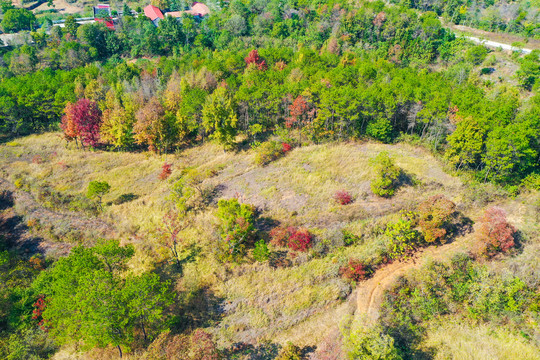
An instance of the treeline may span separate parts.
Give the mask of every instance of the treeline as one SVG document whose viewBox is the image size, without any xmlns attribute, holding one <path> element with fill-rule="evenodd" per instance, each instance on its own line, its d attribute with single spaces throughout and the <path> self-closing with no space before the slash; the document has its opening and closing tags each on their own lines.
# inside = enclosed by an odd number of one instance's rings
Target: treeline
<svg viewBox="0 0 540 360">
<path fill-rule="evenodd" d="M 483 0 L 479 1 L 461 0 L 444 1 L 440 0 L 394 0 L 393 3 L 403 5 L 423 11 L 433 11 L 447 20 L 455 24 L 460 24 L 492 32 L 506 32 L 519 34 L 531 38 L 540 38 L 540 12 L 537 5 L 533 2 L 527 1 L 505 1 Z"/>
<path fill-rule="evenodd" d="M 519 89 L 484 81 L 475 66 L 482 64 L 487 55 L 485 47 L 469 45 L 444 29 L 434 13 L 418 15 L 415 11 L 401 7 L 385 7 L 382 2 L 366 3 L 359 9 L 348 9 L 345 5 L 291 4 L 280 8 L 276 3 L 259 4 L 236 1 L 199 23 L 193 18 L 163 20 L 157 28 L 145 18 L 125 17 L 116 32 L 110 32 L 101 23 L 79 26 L 70 20 L 63 30 L 56 26 L 50 34 L 33 33 L 36 46 L 25 45 L 5 55 L 4 79 L 0 85 L 0 123 L 3 134 L 24 134 L 56 128 L 64 113 L 62 126 L 67 140 L 75 140 L 85 146 L 105 146 L 126 150 L 141 146 L 161 153 L 213 137 L 229 148 L 236 147 L 237 136 L 241 135 L 255 146 L 273 131 L 294 135 L 297 143 L 354 139 L 367 137 L 388 143 L 404 136 L 414 136 L 437 151 L 446 150 L 446 157 L 457 169 L 472 169 L 479 179 L 517 185 L 524 178 L 528 184 L 538 188 L 538 163 L 539 97 L 532 97 L 522 105 Z M 538 53 L 524 56 L 517 78 L 524 89 L 536 89 L 540 68 Z M 120 55 L 174 55 L 156 60 L 122 61 Z M 446 71 L 429 71 L 429 64 L 445 65 Z"/>
<path fill-rule="evenodd" d="M 441 53 L 448 57 L 450 49 L 438 47 L 454 38 L 442 28 L 434 12 L 420 17 L 414 10 L 394 7 L 385 7 L 382 2 L 364 4 L 360 9 L 350 9 L 344 4 L 337 3 L 332 5 L 290 3 L 283 6 L 276 2 L 267 3 L 234 1 L 225 9 L 213 12 L 210 16 L 202 20 L 186 15 L 179 21 L 172 17 L 165 17 L 157 28 L 145 15 L 134 18 L 128 15 L 121 18 L 116 30 L 112 31 L 99 23 L 78 25 L 73 17 L 67 19 L 64 28 L 56 26 L 31 32 L 32 46 L 23 46 L 5 54 L 4 76 L 24 74 L 41 68 L 56 69 L 71 69 L 99 60 L 117 61 L 122 56 L 136 57 L 162 55 L 180 55 L 206 50 L 238 50 L 255 47 L 295 49 L 299 46 L 319 49 L 324 47 L 335 53 L 347 51 L 376 50 L 379 57 L 391 57 L 397 61 L 407 63 L 416 61 L 426 63 L 434 59 Z"/>
<path fill-rule="evenodd" d="M 285 49 L 264 49 L 248 52 L 207 52 L 178 59 L 162 58 L 158 63 L 146 62 L 140 66 L 124 63 L 100 68 L 93 66 L 69 72 L 38 72 L 6 81 L 2 85 L 4 103 L 11 104 L 10 110 L 2 114 L 5 133 L 15 129 L 22 133 L 54 126 L 64 111 L 63 103 L 70 101 L 62 124 L 68 140 L 79 139 L 83 145 L 107 144 L 113 148 L 127 150 L 141 145 L 157 152 L 164 152 L 213 137 L 229 148 L 236 147 L 236 137 L 241 134 L 251 142 L 260 141 L 271 131 L 278 129 L 294 134 L 297 142 L 319 142 L 368 137 L 388 143 L 406 135 L 416 137 L 438 150 L 445 150 L 448 160 L 458 168 L 475 170 L 479 178 L 514 184 L 538 170 L 539 97 L 534 97 L 522 105 L 518 89 L 504 86 L 489 90 L 478 86 L 458 69 L 463 63 L 458 62 L 445 73 L 403 68 L 387 59 L 374 61 L 371 57 L 348 53 L 340 55 L 303 48 L 296 52 Z M 94 120 L 95 124 L 73 124 L 81 110 L 84 115 L 93 112 L 97 116 L 78 116 L 84 121 Z M 87 125 L 85 134 L 75 131 Z"/>
</svg>

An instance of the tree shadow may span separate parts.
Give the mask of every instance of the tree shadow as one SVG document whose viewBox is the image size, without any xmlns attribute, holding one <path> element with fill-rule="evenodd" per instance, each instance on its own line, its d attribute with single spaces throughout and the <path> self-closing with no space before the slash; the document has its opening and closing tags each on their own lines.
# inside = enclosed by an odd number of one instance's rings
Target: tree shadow
<svg viewBox="0 0 540 360">
<path fill-rule="evenodd" d="M 223 352 L 224 357 L 227 359 L 237 358 L 241 356 L 243 359 L 252 360 L 272 360 L 277 358 L 282 348 L 282 346 L 276 343 L 266 342 L 260 344 L 254 345 L 241 342 L 234 344 Z M 309 354 L 313 353 L 316 349 L 316 347 L 311 346 L 307 346 L 300 349 L 301 359 L 308 359 Z"/>
<path fill-rule="evenodd" d="M 179 334 L 189 330 L 193 330 L 199 328 L 203 328 L 215 326 L 221 320 L 223 312 L 222 304 L 224 299 L 216 296 L 214 292 L 208 287 L 204 286 L 190 291 L 186 291 L 180 294 L 178 301 L 173 305 L 172 312 L 173 318 L 171 324 L 171 334 Z"/>
</svg>

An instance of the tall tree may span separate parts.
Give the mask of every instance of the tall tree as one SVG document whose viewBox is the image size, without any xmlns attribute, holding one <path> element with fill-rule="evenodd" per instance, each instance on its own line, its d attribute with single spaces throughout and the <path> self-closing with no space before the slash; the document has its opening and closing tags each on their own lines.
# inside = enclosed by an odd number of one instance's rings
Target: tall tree
<svg viewBox="0 0 540 360">
<path fill-rule="evenodd" d="M 219 86 L 212 94 L 203 108 L 203 124 L 206 130 L 212 134 L 210 135 L 227 149 L 233 148 L 235 144 L 235 139 L 237 132 L 237 123 L 236 104 L 232 95 L 226 86 Z"/>
</svg>

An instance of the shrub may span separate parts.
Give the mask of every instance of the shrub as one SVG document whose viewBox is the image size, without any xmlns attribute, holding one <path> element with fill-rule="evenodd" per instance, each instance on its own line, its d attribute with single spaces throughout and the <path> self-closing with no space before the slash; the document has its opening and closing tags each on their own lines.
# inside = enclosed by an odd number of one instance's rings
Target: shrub
<svg viewBox="0 0 540 360">
<path fill-rule="evenodd" d="M 294 233 L 289 237 L 287 245 L 291 249 L 295 251 L 299 251 L 304 252 L 308 250 L 308 249 L 312 247 L 313 236 L 309 232 L 307 229 L 295 229 Z"/>
<path fill-rule="evenodd" d="M 418 208 L 419 221 L 418 222 L 420 228 L 424 236 L 425 241 L 429 243 L 436 242 L 434 241 L 444 242 L 449 229 L 455 208 L 455 204 L 442 195 L 435 195 L 422 202 Z"/>
<path fill-rule="evenodd" d="M 256 164 L 261 165 L 266 165 L 273 161 L 275 161 L 286 153 L 291 150 L 291 146 L 286 143 L 280 143 L 276 141 L 268 141 L 263 143 L 257 147 L 257 153 L 255 159 Z"/>
<path fill-rule="evenodd" d="M 395 165 L 392 159 L 387 152 L 381 152 L 374 158 L 370 160 L 372 166 L 375 173 L 375 178 L 371 182 L 371 190 L 377 195 L 383 197 L 389 197 L 393 196 L 397 187 L 399 177 L 401 172 L 400 168 Z"/>
<path fill-rule="evenodd" d="M 523 178 L 522 184 L 529 189 L 540 190 L 540 173 L 533 173 L 529 175 L 524 179 Z"/>
<path fill-rule="evenodd" d="M 289 144 L 285 142 L 282 142 L 282 152 L 285 153 L 289 152 L 292 148 L 293 147 Z"/>
<path fill-rule="evenodd" d="M 287 344 L 283 347 L 278 356 L 275 360 L 301 360 L 302 358 L 302 353 L 300 348 L 292 343 L 293 342 L 287 342 Z"/>
<path fill-rule="evenodd" d="M 271 238 L 270 243 L 276 246 L 278 246 L 282 247 L 286 246 L 289 238 L 295 230 L 294 226 L 289 228 L 281 226 L 279 226 L 274 228 L 270 231 L 270 236 Z"/>
<path fill-rule="evenodd" d="M 484 214 L 480 220 L 480 225 L 476 233 L 476 237 L 478 241 L 478 253 L 483 256 L 490 257 L 502 252 L 503 253 L 507 252 L 515 246 L 514 236 L 515 232 L 515 228 L 507 221 L 505 213 L 503 209 L 495 207 L 490 207 Z"/>
<path fill-rule="evenodd" d="M 269 259 L 270 253 L 270 252 L 267 245 L 264 240 L 258 240 L 260 241 L 256 242 L 255 247 L 253 251 L 253 256 L 256 261 L 263 262 Z"/>
<path fill-rule="evenodd" d="M 339 272 L 342 277 L 348 280 L 358 282 L 366 279 L 370 276 L 371 272 L 369 268 L 362 262 L 358 260 L 353 259 L 349 259 L 347 265 L 340 268 Z"/>
<path fill-rule="evenodd" d="M 172 164 L 167 163 L 165 162 L 162 167 L 162 170 L 158 177 L 161 180 L 166 180 L 172 173 Z"/>
<path fill-rule="evenodd" d="M 365 326 L 352 332 L 347 328 L 344 332 L 344 343 L 347 350 L 348 358 L 356 360 L 371 360 L 375 359 L 394 360 L 398 360 L 402 359 L 400 354 L 394 343 L 394 339 L 389 335 L 385 334 L 380 326 L 370 327 Z"/>
<path fill-rule="evenodd" d="M 217 216 L 220 221 L 220 240 L 218 244 L 218 259 L 222 261 L 239 261 L 245 255 L 246 247 L 252 240 L 255 234 L 254 222 L 255 214 L 255 210 L 253 206 L 245 204 L 240 204 L 237 199 L 233 199 L 227 200 L 223 199 L 218 202 L 218 211 Z"/>
<path fill-rule="evenodd" d="M 387 227 L 384 234 L 389 238 L 388 250 L 388 254 L 391 258 L 396 259 L 412 253 L 420 243 L 420 233 L 414 229 L 416 214 L 411 212 L 402 213 L 402 218 L 396 222 L 387 224 Z"/>
<path fill-rule="evenodd" d="M 347 205 L 351 203 L 352 203 L 352 197 L 350 193 L 346 191 L 342 190 L 335 192 L 334 197 L 335 201 L 341 205 Z"/>
<path fill-rule="evenodd" d="M 35 155 L 34 157 L 33 155 L 32 162 L 34 164 L 39 164 L 43 163 L 43 159 L 41 155 Z"/>
</svg>

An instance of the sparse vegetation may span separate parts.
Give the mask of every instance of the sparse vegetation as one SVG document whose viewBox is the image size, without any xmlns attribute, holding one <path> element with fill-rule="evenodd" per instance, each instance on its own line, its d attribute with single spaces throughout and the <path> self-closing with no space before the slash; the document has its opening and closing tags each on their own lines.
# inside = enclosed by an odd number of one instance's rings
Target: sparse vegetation
<svg viewBox="0 0 540 360">
<path fill-rule="evenodd" d="M 148 3 L 111 3 L 114 21 L 108 21 L 108 11 L 96 10 L 106 23 L 77 20 L 75 0 L 53 0 L 54 9 L 42 3 L 18 5 L 0 1 L 3 31 L 27 31 L 2 35 L 0 82 L 0 359 L 20 359 L 235 360 L 272 359 L 291 360 L 493 358 L 538 358 L 539 263 L 540 175 L 538 136 L 540 132 L 539 57 L 537 35 L 538 12 L 527 2 L 414 2 L 397 0 L 391 2 L 239 1 L 185 4 L 175 0 L 152 0 L 167 15 L 150 22 Z M 491 50 L 447 29 L 455 24 L 481 27 L 511 41 L 513 51 Z M 210 14 L 191 16 L 196 12 L 207 5 Z"/>
</svg>

